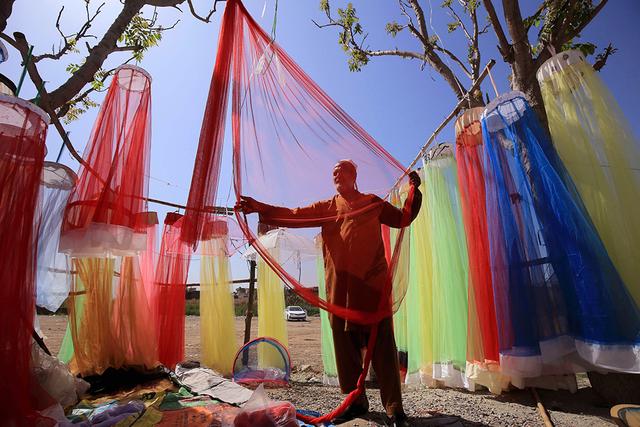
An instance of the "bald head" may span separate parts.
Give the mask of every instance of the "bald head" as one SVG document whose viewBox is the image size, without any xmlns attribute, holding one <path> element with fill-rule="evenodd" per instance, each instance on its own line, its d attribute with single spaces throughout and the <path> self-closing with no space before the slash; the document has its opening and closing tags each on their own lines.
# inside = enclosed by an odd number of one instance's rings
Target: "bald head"
<svg viewBox="0 0 640 427">
<path fill-rule="evenodd" d="M 338 193 L 342 195 L 355 191 L 356 187 L 357 165 L 351 160 L 341 160 L 334 166 L 333 175 L 334 184 Z"/>
</svg>

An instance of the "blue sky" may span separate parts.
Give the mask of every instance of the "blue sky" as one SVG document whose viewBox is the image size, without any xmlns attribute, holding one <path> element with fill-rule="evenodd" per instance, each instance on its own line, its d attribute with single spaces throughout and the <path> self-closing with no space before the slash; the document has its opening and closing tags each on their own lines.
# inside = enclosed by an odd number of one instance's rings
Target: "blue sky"
<svg viewBox="0 0 640 427">
<path fill-rule="evenodd" d="M 323 16 L 318 7 L 319 0 L 279 0 L 277 40 L 313 79 L 389 151 L 405 165 L 412 160 L 426 139 L 457 102 L 452 92 L 438 74 L 427 68 L 421 72 L 418 62 L 393 57 L 375 58 L 359 73 L 349 73 L 345 55 L 337 44 L 337 32 L 333 29 L 317 29 L 310 19 L 322 21 Z M 182 203 L 186 202 L 206 97 L 215 58 L 218 33 L 224 4 L 219 2 L 219 11 L 208 25 L 191 17 L 185 4 L 183 13 L 170 9 L 160 9 L 160 22 L 167 26 L 180 19 L 175 29 L 165 33 L 161 44 L 147 53 L 141 65 L 152 75 L 153 129 L 150 188 L 151 197 Z M 600 74 L 629 118 L 636 135 L 640 135 L 640 114 L 637 42 L 640 38 L 640 3 L 636 0 L 619 0 L 610 2 L 583 34 L 583 38 L 600 46 L 611 42 L 619 49 Z M 72 33 L 83 23 L 84 3 L 78 0 L 39 0 L 37 9 L 32 1 L 17 1 L 5 32 L 22 31 L 34 46 L 36 55 L 48 50 L 60 40 L 54 24 L 60 6 L 66 5 L 61 24 L 66 32 Z M 409 48 L 417 46 L 408 35 L 400 35 L 394 40 L 384 33 L 384 25 L 393 19 L 403 22 L 396 2 L 353 1 L 366 31 L 371 48 Z M 451 20 L 439 6 L 440 0 L 422 0 L 430 31 L 441 36 L 446 47 L 464 57 L 466 50 L 462 34 L 447 34 L 446 24 Z M 498 43 L 491 29 L 481 40 L 484 64 L 491 57 L 498 61 L 493 73 L 499 91 L 508 91 L 507 69 L 494 46 Z M 69 55 L 60 61 L 43 61 L 38 65 L 50 90 L 68 78 L 65 68 L 67 63 L 80 61 L 80 56 Z M 67 127 L 74 145 L 81 151 L 84 147 L 97 113 L 95 108 Z M 265 0 L 245 0 L 247 7 L 260 24 L 269 31 L 273 18 L 274 0 L 266 0 L 266 12 L 261 18 Z M 121 8 L 119 1 L 108 0 L 102 12 L 91 31 L 100 37 Z M 233 194 L 229 199 L 231 166 L 227 149 L 219 192 L 219 204 L 233 203 Z M 17 81 L 21 72 L 17 53 L 10 48 L 10 60 L 0 66 L 0 72 Z M 54 160 L 62 142 L 52 126 L 47 142 L 49 160 Z M 522 0 L 523 15 L 529 15 L 540 1 Z M 126 53 L 116 53 L 109 58 L 107 66 L 111 67 L 126 59 Z M 246 271 L 243 262 L 234 261 L 235 277 L 246 277 Z M 438 137 L 438 142 L 452 141 L 454 135 L 449 127 Z M 27 81 L 22 97 L 34 97 L 36 89 Z M 66 152 L 60 160 L 76 170 L 78 165 Z M 195 0 L 196 5 L 204 15 L 211 1 Z M 493 90 L 487 80 L 481 87 L 493 97 Z M 197 280 L 197 258 L 189 278 Z M 160 212 L 161 221 L 167 209 L 161 206 L 150 206 Z M 346 1 L 332 1 L 333 7 L 346 5 Z M 93 98 L 100 103 L 103 95 L 99 94 Z M 101 1 L 93 0 L 95 8 Z"/>
</svg>

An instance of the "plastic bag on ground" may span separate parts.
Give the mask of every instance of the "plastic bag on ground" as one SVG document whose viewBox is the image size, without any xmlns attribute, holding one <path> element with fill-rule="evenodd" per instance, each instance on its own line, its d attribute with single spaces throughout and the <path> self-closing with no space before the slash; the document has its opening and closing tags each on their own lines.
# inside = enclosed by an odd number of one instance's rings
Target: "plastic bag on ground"
<svg viewBox="0 0 640 427">
<path fill-rule="evenodd" d="M 261 384 L 242 408 L 242 410 L 236 417 L 233 423 L 233 427 L 298 427 L 298 423 L 296 419 L 296 412 L 294 407 L 290 402 L 276 401 L 269 399 Z"/>
</svg>

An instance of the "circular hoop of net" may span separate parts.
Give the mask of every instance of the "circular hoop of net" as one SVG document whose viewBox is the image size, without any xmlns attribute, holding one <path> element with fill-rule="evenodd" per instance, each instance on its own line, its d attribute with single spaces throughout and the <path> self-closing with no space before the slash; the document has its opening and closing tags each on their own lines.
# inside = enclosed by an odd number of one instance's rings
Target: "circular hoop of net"
<svg viewBox="0 0 640 427">
<path fill-rule="evenodd" d="M 281 387 L 288 386 L 291 373 L 291 363 L 290 356 L 287 350 L 279 341 L 274 338 L 268 337 L 259 337 L 243 345 L 236 354 L 233 365 L 233 381 L 240 384 L 248 386 L 257 386 L 261 384 L 273 387 Z"/>
</svg>

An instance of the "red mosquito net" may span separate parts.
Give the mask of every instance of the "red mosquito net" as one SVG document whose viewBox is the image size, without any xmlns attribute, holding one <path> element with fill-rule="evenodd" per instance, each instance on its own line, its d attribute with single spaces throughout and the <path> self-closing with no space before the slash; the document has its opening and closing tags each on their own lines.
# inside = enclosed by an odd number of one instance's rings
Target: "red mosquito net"
<svg viewBox="0 0 640 427">
<path fill-rule="evenodd" d="M 24 100 L 6 95 L 0 95 L 0 236 L 0 248 L 2 255 L 0 259 L 0 359 L 0 390 L 4 400 L 0 407 L 0 419 L 9 425 L 34 425 L 35 413 L 30 403 L 30 375 L 29 366 L 35 306 L 35 286 L 38 224 L 36 211 L 43 167 L 48 119 L 44 111 Z"/>
<path fill-rule="evenodd" d="M 456 131 L 458 174 L 460 185 L 463 218 L 466 233 L 470 270 L 468 328 L 470 339 L 468 345 L 468 361 L 481 363 L 490 362 L 498 363 L 499 358 L 497 332 L 490 265 L 488 231 L 485 201 L 485 189 L 483 159 L 483 143 L 480 119 L 484 108 L 478 107 L 469 110 L 459 117 L 455 124 Z"/>
<path fill-rule="evenodd" d="M 85 151 L 85 164 L 81 165 L 77 186 L 70 195 L 62 228 L 60 250 L 75 256 L 98 256 L 108 253 L 115 255 L 132 255 L 145 249 L 145 240 L 135 233 L 136 214 L 146 211 L 146 197 L 148 193 L 148 178 L 151 128 L 151 78 L 145 70 L 131 65 L 122 65 L 116 72 L 99 113 Z"/>
<path fill-rule="evenodd" d="M 403 244 L 402 233 L 413 216 L 410 208 L 414 192 L 410 191 L 405 209 L 398 209 L 383 201 L 405 174 L 403 166 L 386 151 L 321 89 L 253 19 L 239 0 L 229 0 L 226 4 L 218 45 L 217 56 L 203 123 L 185 221 L 184 240 L 195 245 L 215 202 L 229 93 L 231 89 L 234 187 L 237 199 L 247 195 L 272 206 L 260 216 L 260 221 L 272 226 L 303 228 L 310 238 L 322 232 L 328 299 L 318 298 L 316 280 L 305 282 L 296 267 L 287 270 L 257 239 L 256 217 L 247 218 L 236 212 L 240 227 L 258 253 L 286 284 L 306 300 L 330 312 L 332 320 L 347 328 L 373 324 L 390 315 L 402 300 L 407 281 L 392 280 L 392 275 Z M 334 165 L 342 159 L 350 159 L 357 167 L 357 195 L 350 201 L 337 195 L 332 176 Z M 402 229 L 394 240 L 394 250 L 387 264 L 381 232 L 382 223 Z M 376 339 L 373 328 L 369 348 Z"/>
<path fill-rule="evenodd" d="M 182 215 L 175 213 L 168 213 L 165 218 L 160 251 L 155 274 L 154 313 L 158 344 L 158 353 L 159 361 L 164 365 L 174 370 L 177 363 L 184 359 L 185 302 L 186 285 L 191 253 L 191 247 L 180 238 L 184 219 Z"/>
</svg>

